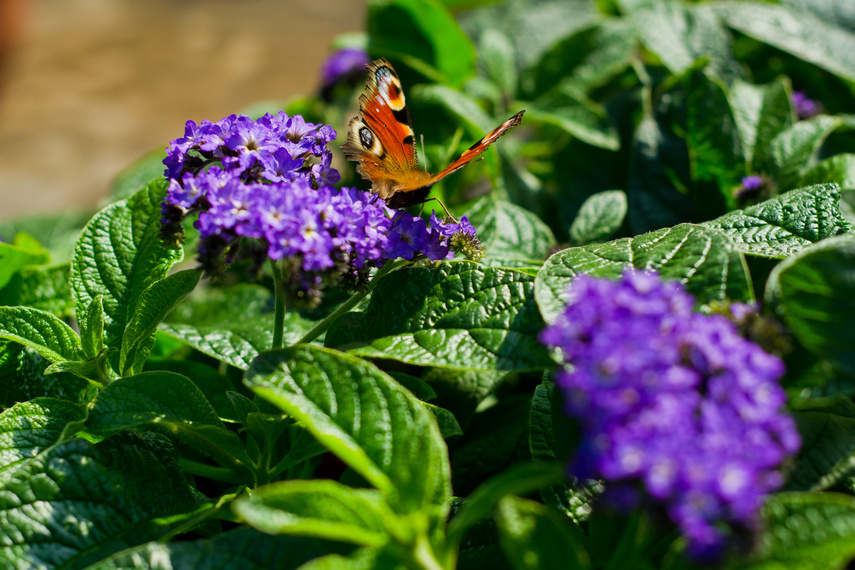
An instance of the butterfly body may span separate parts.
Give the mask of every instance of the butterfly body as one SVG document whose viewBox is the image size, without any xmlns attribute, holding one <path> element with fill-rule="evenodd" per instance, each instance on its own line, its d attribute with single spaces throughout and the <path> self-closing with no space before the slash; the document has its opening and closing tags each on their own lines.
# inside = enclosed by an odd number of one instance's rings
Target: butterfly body
<svg viewBox="0 0 855 570">
<path fill-rule="evenodd" d="M 446 176 L 462 168 L 485 150 L 507 130 L 520 123 L 524 111 L 516 114 L 472 146 L 437 175 L 432 175 L 419 168 L 415 144 L 415 138 L 400 81 L 396 73 L 389 62 L 381 58 L 369 64 L 366 92 L 359 97 L 360 115 L 349 122 L 347 141 L 341 146 L 346 157 L 357 162 L 357 170 L 363 178 L 372 182 L 372 192 L 377 193 L 391 208 L 405 208 L 425 201 L 433 185 Z"/>
</svg>

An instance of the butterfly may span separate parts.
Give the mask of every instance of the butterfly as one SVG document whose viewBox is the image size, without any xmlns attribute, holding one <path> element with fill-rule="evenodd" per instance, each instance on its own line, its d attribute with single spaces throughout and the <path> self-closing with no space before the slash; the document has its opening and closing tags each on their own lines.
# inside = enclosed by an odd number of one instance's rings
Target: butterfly
<svg viewBox="0 0 855 570">
<path fill-rule="evenodd" d="M 419 168 L 414 135 L 401 84 L 396 72 L 388 61 L 380 58 L 367 65 L 368 74 L 366 90 L 359 98 L 360 114 L 349 122 L 347 140 L 341 147 L 347 159 L 358 162 L 357 172 L 372 183 L 371 191 L 379 195 L 389 207 L 399 209 L 425 202 L 432 186 L 448 175 L 461 169 L 478 156 L 509 129 L 520 124 L 524 111 L 519 112 L 474 144 L 438 174 L 432 175 Z"/>
</svg>

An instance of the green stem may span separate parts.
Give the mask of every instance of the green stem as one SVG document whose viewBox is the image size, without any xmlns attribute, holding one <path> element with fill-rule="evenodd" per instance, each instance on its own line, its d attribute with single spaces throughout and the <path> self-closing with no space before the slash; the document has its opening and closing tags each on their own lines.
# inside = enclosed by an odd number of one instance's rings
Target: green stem
<svg viewBox="0 0 855 570">
<path fill-rule="evenodd" d="M 191 474 L 206 477 L 215 480 L 233 484 L 241 483 L 243 480 L 234 473 L 231 469 L 213 466 L 191 460 L 184 458 L 179 458 L 178 463 L 181 468 Z"/>
<path fill-rule="evenodd" d="M 381 268 L 377 272 L 368 284 L 365 290 L 356 293 L 332 313 L 319 322 L 300 339 L 297 343 L 309 343 L 326 331 L 332 323 L 335 320 L 341 315 L 350 311 L 373 290 L 380 278 L 395 269 L 410 262 L 402 259 L 392 262 L 388 262 Z"/>
<path fill-rule="evenodd" d="M 276 261 L 271 260 L 271 264 L 274 280 L 275 297 L 274 332 L 271 349 L 275 350 L 283 348 L 285 310 L 284 285 L 281 270 Z"/>
</svg>

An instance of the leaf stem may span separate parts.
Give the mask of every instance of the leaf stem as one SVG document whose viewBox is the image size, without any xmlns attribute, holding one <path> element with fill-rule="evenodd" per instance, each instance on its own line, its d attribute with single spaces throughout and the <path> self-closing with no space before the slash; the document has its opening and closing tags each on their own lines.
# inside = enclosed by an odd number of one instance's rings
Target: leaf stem
<svg viewBox="0 0 855 570">
<path fill-rule="evenodd" d="M 183 458 L 178 458 L 178 465 L 184 470 L 193 475 L 198 475 L 222 482 L 234 484 L 242 483 L 243 481 L 233 470 L 226 468 L 209 465 L 181 457 Z"/>
<path fill-rule="evenodd" d="M 274 322 L 273 339 L 271 348 L 275 350 L 283 348 L 285 308 L 284 289 L 284 282 L 282 277 L 282 273 L 277 261 L 271 260 L 271 266 L 274 278 L 275 304 Z"/>
<path fill-rule="evenodd" d="M 309 343 L 326 331 L 332 323 L 341 315 L 350 311 L 373 290 L 380 278 L 410 261 L 401 259 L 392 262 L 388 262 L 376 272 L 367 286 L 363 291 L 359 291 L 352 296 L 332 313 L 319 322 L 301 338 L 296 343 Z"/>
</svg>

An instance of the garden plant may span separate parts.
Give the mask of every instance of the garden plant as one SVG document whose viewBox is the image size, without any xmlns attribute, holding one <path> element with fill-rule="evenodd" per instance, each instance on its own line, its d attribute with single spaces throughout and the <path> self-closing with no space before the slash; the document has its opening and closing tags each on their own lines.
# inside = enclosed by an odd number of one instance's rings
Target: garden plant
<svg viewBox="0 0 855 570">
<path fill-rule="evenodd" d="M 286 101 L 249 104 L 232 115 L 175 126 L 175 137 L 128 168 L 113 182 L 109 202 L 99 211 L 8 220 L 0 224 L 0 568 L 845 569 L 855 557 L 855 16 L 848 0 L 688 1 L 675 0 L 369 0 L 363 32 L 339 37 L 317 77 L 305 77 L 307 95 Z M 477 160 L 439 181 L 430 189 L 430 200 L 400 200 L 386 205 L 378 172 L 401 177 L 401 158 L 414 144 L 420 164 L 406 167 L 438 172 L 504 121 L 506 130 Z M 364 94 L 401 125 L 400 141 L 386 124 L 366 134 L 349 126 Z M 366 65 L 381 57 L 397 72 L 403 96 L 372 99 Z M 380 167 L 346 161 L 372 149 Z"/>
</svg>

